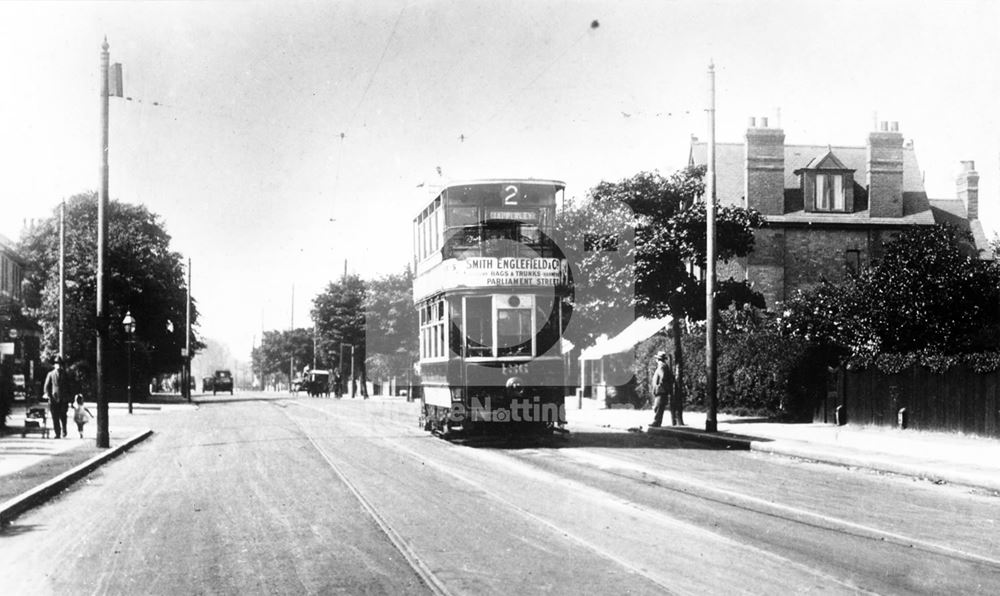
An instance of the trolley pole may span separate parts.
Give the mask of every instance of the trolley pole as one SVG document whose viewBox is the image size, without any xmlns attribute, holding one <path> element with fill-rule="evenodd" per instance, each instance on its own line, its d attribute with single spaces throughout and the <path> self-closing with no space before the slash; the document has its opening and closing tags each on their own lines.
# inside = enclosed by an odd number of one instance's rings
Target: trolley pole
<svg viewBox="0 0 1000 596">
<path fill-rule="evenodd" d="M 96 358 L 97 448 L 106 448 L 110 447 L 108 398 L 105 385 L 106 377 L 104 351 L 108 333 L 107 302 L 104 290 L 106 278 L 107 237 L 108 229 L 107 217 L 109 182 L 109 100 L 108 91 L 109 57 L 109 45 L 105 36 L 100 57 L 100 126 L 101 130 L 100 151 L 100 185 L 98 205 L 96 305 Z"/>
<path fill-rule="evenodd" d="M 710 62 L 708 72 L 709 94 L 708 121 L 708 153 L 706 179 L 706 224 L 707 228 L 706 279 L 706 384 L 708 408 L 705 432 L 717 432 L 717 370 L 716 347 L 716 316 L 714 298 L 716 278 L 716 212 L 715 115 L 715 81 L 714 64 Z"/>
</svg>

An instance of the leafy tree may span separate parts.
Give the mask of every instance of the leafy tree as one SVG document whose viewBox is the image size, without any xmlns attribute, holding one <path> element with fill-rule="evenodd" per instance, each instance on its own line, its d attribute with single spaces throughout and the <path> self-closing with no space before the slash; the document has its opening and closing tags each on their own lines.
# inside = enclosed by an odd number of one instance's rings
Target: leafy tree
<svg viewBox="0 0 1000 596">
<path fill-rule="evenodd" d="M 419 358 L 418 347 L 418 318 L 413 302 L 413 274 L 408 265 L 402 273 L 388 275 L 367 283 L 364 306 L 366 326 L 366 370 L 370 373 L 385 376 L 406 376 L 415 361 Z"/>
<path fill-rule="evenodd" d="M 570 210 L 559 218 L 559 226 L 564 230 L 583 230 L 583 235 L 606 235 L 611 230 L 634 230 L 634 243 L 622 245 L 631 252 L 623 255 L 634 262 L 634 302 L 636 315 L 657 317 L 672 314 L 675 362 L 683 362 L 680 323 L 684 318 L 701 319 L 705 317 L 705 284 L 695 270 L 704 268 L 706 260 L 706 204 L 698 199 L 704 192 L 704 166 L 692 166 L 679 171 L 666 178 L 656 172 L 643 172 L 615 183 L 603 182 L 590 191 L 587 202 Z M 764 226 L 764 218 L 754 210 L 731 206 L 717 208 L 716 248 L 718 259 L 724 262 L 750 254 L 754 245 L 753 229 Z M 716 289 L 716 300 L 720 308 L 749 303 L 763 308 L 763 298 L 745 283 L 731 280 L 719 284 Z M 623 256 L 611 254 L 593 257 L 593 262 L 583 261 L 584 275 L 602 276 L 605 270 L 615 268 L 613 260 Z M 623 296 L 615 296 L 610 301 L 631 299 Z"/>
<path fill-rule="evenodd" d="M 634 215 L 628 207 L 612 200 L 600 201 L 589 200 L 579 204 L 569 201 L 557 219 L 556 242 L 572 265 L 572 278 L 573 293 L 570 299 L 572 310 L 564 337 L 576 345 L 592 344 L 600 334 L 616 334 L 635 319 L 636 297 L 634 292 L 636 271 L 636 248 L 634 236 Z"/>
<path fill-rule="evenodd" d="M 298 375 L 306 364 L 312 367 L 314 341 L 312 329 L 304 328 L 298 328 L 291 330 L 277 330 L 265 331 L 260 345 L 252 350 L 251 357 L 253 368 L 258 374 L 263 371 L 264 377 L 280 383 L 289 382 L 289 371 L 293 371 L 293 377 Z M 317 368 L 323 368 L 327 361 L 318 358 Z"/>
<path fill-rule="evenodd" d="M 108 329 L 107 355 L 110 395 L 123 394 L 126 371 L 113 363 L 125 361 L 126 337 L 120 321 L 129 310 L 136 321 L 133 355 L 133 384 L 141 394 L 148 384 L 139 380 L 178 370 L 182 363 L 181 349 L 185 346 L 185 330 L 187 290 L 181 255 L 170 249 L 170 239 L 158 216 L 143 206 L 111 201 L 107 213 L 108 228 L 105 293 L 107 297 Z M 65 277 L 66 281 L 64 317 L 67 367 L 84 385 L 93 382 L 96 357 L 96 290 L 97 200 L 96 192 L 74 195 L 66 203 Z M 18 248 L 32 266 L 25 274 L 24 290 L 26 309 L 43 327 L 42 352 L 45 359 L 58 352 L 59 252 L 58 217 L 57 211 L 53 216 L 25 233 Z M 198 311 L 196 301 L 192 299 L 192 352 L 203 347 L 196 334 Z"/>
<path fill-rule="evenodd" d="M 365 379 L 366 343 L 366 327 L 365 308 L 367 293 L 367 283 L 356 275 L 349 275 L 328 284 L 327 288 L 314 298 L 312 314 L 317 336 L 317 348 L 325 361 L 338 364 L 343 379 L 349 379 L 351 371 L 352 345 L 355 377 Z"/>
<path fill-rule="evenodd" d="M 994 350 L 1000 347 L 1000 268 L 993 262 L 978 259 L 967 251 L 968 235 L 949 226 L 940 225 L 906 231 L 897 240 L 886 244 L 881 259 L 841 286 L 824 284 L 810 291 L 799 293 L 788 302 L 782 317 L 782 324 L 786 332 L 840 348 L 843 354 L 868 361 L 880 354 L 914 352 L 938 353 L 946 355 Z"/>
</svg>

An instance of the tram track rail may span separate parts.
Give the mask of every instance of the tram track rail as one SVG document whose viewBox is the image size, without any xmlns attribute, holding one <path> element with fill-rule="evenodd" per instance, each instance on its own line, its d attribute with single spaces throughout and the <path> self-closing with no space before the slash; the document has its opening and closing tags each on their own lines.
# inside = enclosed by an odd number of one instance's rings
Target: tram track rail
<svg viewBox="0 0 1000 596">
<path fill-rule="evenodd" d="M 779 564 L 792 567 L 829 585 L 836 585 L 851 593 L 862 594 L 877 594 L 877 591 L 869 591 L 855 583 L 834 576 L 795 560 L 750 544 L 740 543 L 716 531 L 695 526 L 640 504 L 623 501 L 620 496 L 596 487 L 564 477 L 558 477 L 551 472 L 538 467 L 529 460 L 504 453 L 485 451 L 446 441 L 441 441 L 434 444 L 447 451 L 465 449 L 480 458 L 497 465 L 505 465 L 509 468 L 523 466 L 518 472 L 545 483 L 558 483 L 578 494 L 586 494 L 591 498 L 599 501 L 607 507 L 628 515 L 639 516 L 650 522 L 677 528 L 728 544 L 730 547 L 748 551 Z M 660 577 L 563 526 L 527 509 L 513 500 L 485 486 L 475 479 L 425 456 L 410 446 L 382 437 L 370 437 L 398 453 L 403 454 L 418 464 L 434 470 L 472 488 L 505 508 L 534 523 L 547 528 L 556 534 L 654 584 L 661 593 L 672 594 L 696 593 L 669 585 Z M 328 416 L 331 412 L 300 402 L 301 407 Z M 338 421 L 349 426 L 363 426 L 350 420 Z"/>
<path fill-rule="evenodd" d="M 746 492 L 737 487 L 719 486 L 685 473 L 650 465 L 637 454 L 612 452 L 585 448 L 552 450 L 552 454 L 564 464 L 559 466 L 542 465 L 533 449 L 477 449 L 442 441 L 432 441 L 434 448 L 441 453 L 464 451 L 483 468 L 502 466 L 530 480 L 545 484 L 555 483 L 611 509 L 630 513 L 648 521 L 733 545 L 757 557 L 777 561 L 818 578 L 825 584 L 856 593 L 876 593 L 896 590 L 890 583 L 875 589 L 864 580 L 874 571 L 864 565 L 849 577 L 840 575 L 835 564 L 815 565 L 795 554 L 796 547 L 778 543 L 758 544 L 744 532 L 723 530 L 694 523 L 697 515 L 680 517 L 661 510 L 653 501 L 636 501 L 630 498 L 626 482 L 645 486 L 651 490 L 677 493 L 681 497 L 704 503 L 703 507 L 727 507 L 737 515 L 761 516 L 813 534 L 802 540 L 803 546 L 829 535 L 831 539 L 849 541 L 843 544 L 870 544 L 875 553 L 889 547 L 903 566 L 908 560 L 919 565 L 919 556 L 934 557 L 942 565 L 965 564 L 969 572 L 995 578 L 1000 575 L 1000 560 L 993 552 L 935 540 L 896 528 L 886 528 L 875 519 L 862 521 L 815 510 L 801 503 L 787 502 Z M 400 441 L 381 435 L 366 437 L 420 464 L 453 478 L 521 517 L 536 523 L 657 585 L 659 589 L 678 593 L 676 589 L 615 553 L 608 543 L 575 533 L 573 527 L 545 513 L 526 509 L 522 502 L 502 488 L 485 486 L 481 478 L 461 464 L 457 467 L 426 453 L 412 441 Z M 605 476 L 604 486 L 587 479 L 565 474 L 564 465 L 599 472 L 594 478 Z M 411 428 L 394 418 L 385 425 L 390 432 Z M 373 425 L 337 418 L 344 425 L 370 429 Z M 330 417 L 332 412 L 301 402 L 302 407 Z M 843 563 L 850 565 L 850 547 L 841 547 Z"/>
<path fill-rule="evenodd" d="M 376 507 L 370 501 L 347 476 L 342 469 L 301 423 L 290 414 L 285 406 L 275 404 L 290 421 L 301 431 L 315 451 L 319 454 L 341 482 L 358 502 L 379 529 L 386 537 L 429 590 L 437 596 L 454 596 L 454 594 L 434 572 L 421 558 L 407 542 L 378 511 Z M 316 408 L 308 408 L 315 411 L 322 411 Z"/>
</svg>

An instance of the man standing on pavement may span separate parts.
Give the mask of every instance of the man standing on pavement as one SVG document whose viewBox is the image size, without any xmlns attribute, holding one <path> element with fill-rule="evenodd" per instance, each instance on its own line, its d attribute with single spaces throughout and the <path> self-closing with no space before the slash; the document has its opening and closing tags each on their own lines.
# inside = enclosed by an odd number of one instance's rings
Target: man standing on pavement
<svg viewBox="0 0 1000 596">
<path fill-rule="evenodd" d="M 53 361 L 54 369 L 48 373 L 44 382 L 44 394 L 48 399 L 56 438 L 67 436 L 67 421 L 68 405 L 70 397 L 69 380 L 67 374 L 61 369 L 62 359 L 59 355 Z"/>
<path fill-rule="evenodd" d="M 674 391 L 674 376 L 667 354 L 662 351 L 656 354 L 657 367 L 652 379 L 651 388 L 655 398 L 654 407 L 654 419 L 649 427 L 661 427 L 664 412 Z M 673 416 L 673 407 L 671 410 Z M 676 418 L 674 422 L 676 425 Z"/>
</svg>

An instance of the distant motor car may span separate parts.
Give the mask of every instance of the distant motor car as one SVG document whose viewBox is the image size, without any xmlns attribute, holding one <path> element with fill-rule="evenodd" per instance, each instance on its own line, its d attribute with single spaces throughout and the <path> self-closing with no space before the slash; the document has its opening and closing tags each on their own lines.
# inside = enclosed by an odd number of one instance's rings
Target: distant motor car
<svg viewBox="0 0 1000 596">
<path fill-rule="evenodd" d="M 208 376 L 203 378 L 202 383 L 202 392 L 206 393 L 213 390 L 214 384 L 214 377 Z"/>
<path fill-rule="evenodd" d="M 223 392 L 228 391 L 232 396 L 233 392 L 233 379 L 230 370 L 216 370 L 214 375 L 212 389 L 214 395 L 221 391 Z"/>
</svg>

